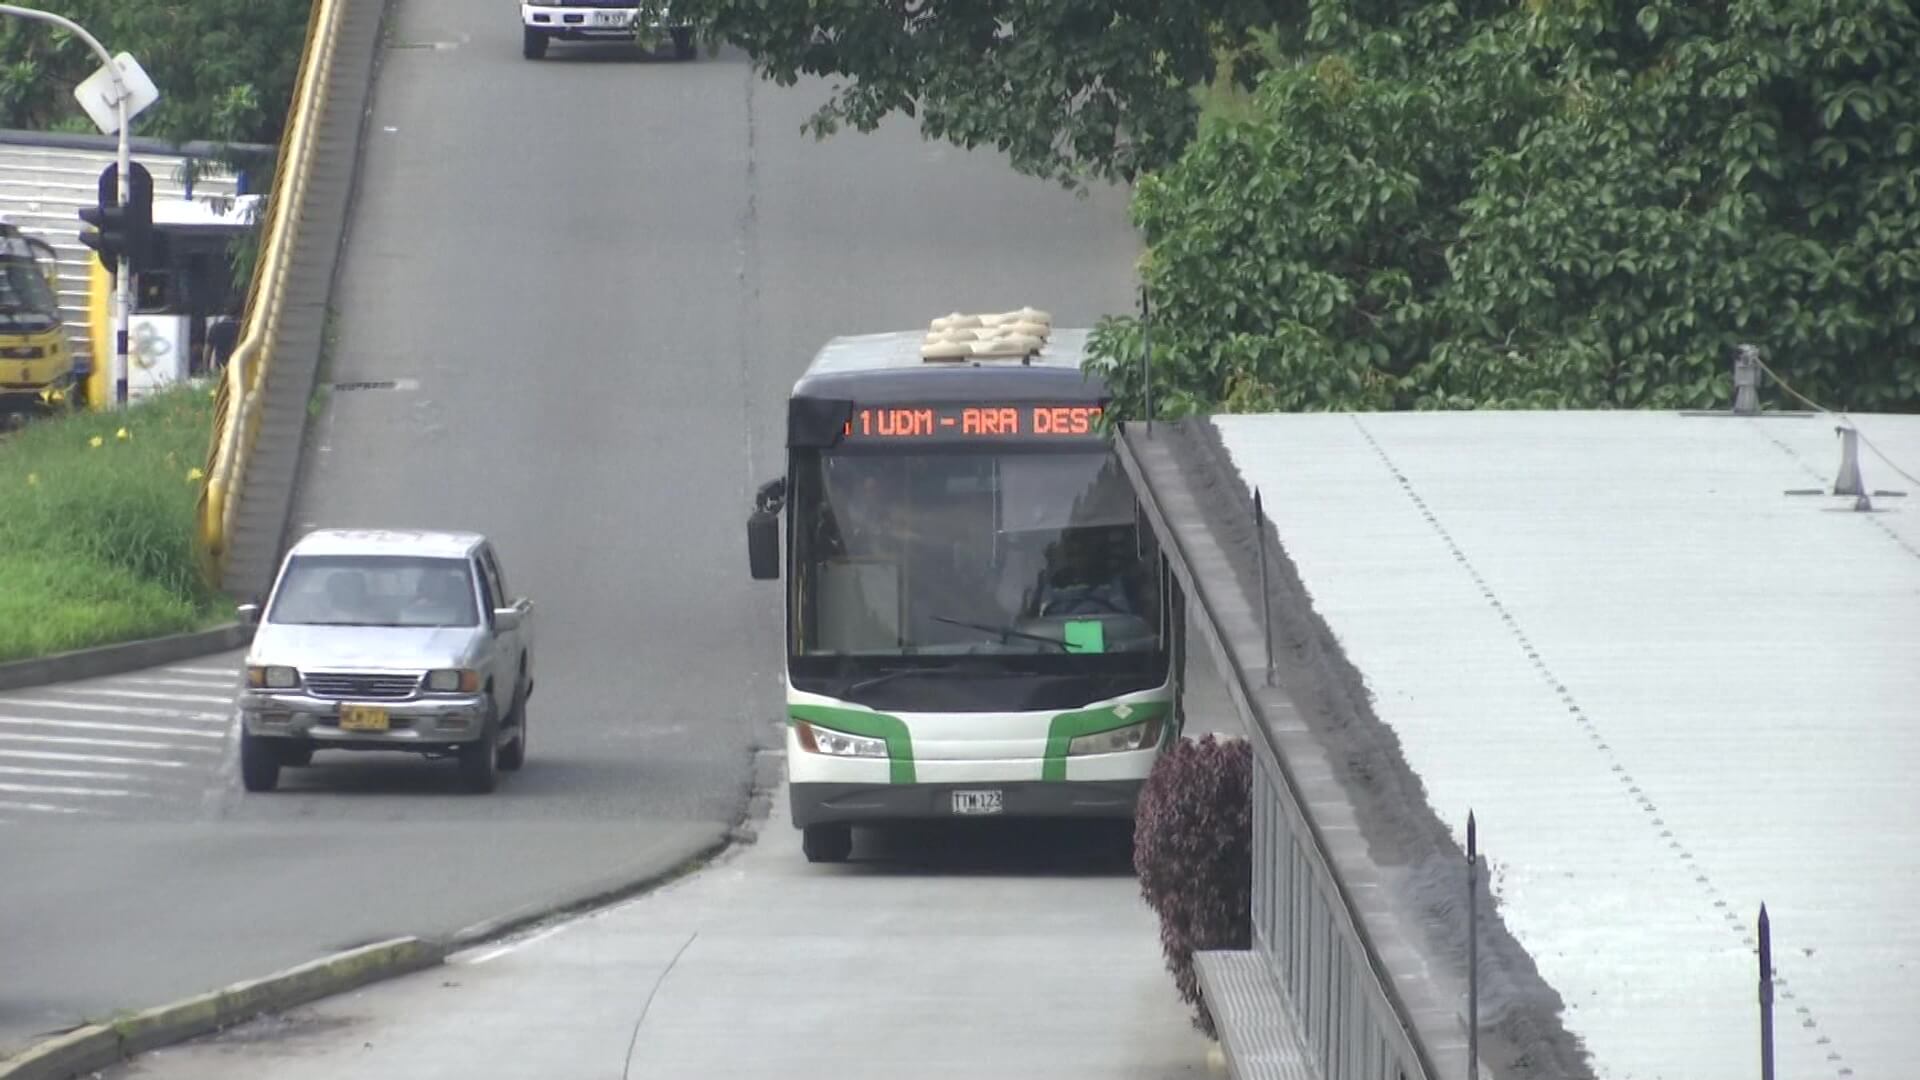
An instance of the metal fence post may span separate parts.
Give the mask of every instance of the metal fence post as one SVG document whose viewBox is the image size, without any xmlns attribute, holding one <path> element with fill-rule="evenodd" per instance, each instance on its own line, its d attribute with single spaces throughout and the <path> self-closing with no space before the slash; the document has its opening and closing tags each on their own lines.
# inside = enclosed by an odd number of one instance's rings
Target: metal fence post
<svg viewBox="0 0 1920 1080">
<path fill-rule="evenodd" d="M 1254 508 L 1260 584 L 1266 683 L 1271 687 L 1274 682 L 1274 658 L 1272 638 L 1271 604 L 1266 537 L 1266 520 L 1261 492 L 1256 486 L 1254 493 Z"/>
<path fill-rule="evenodd" d="M 1771 958 L 1770 922 L 1764 902 L 1760 908 L 1758 919 L 1759 989 L 1762 1080 L 1774 1080 L 1775 1071 L 1774 1064 L 1773 1004 L 1774 994 Z"/>
<path fill-rule="evenodd" d="M 1850 425 L 1842 425 L 1835 428 L 1841 439 L 1842 458 L 1833 488 L 1833 495 L 1865 496 L 1866 492 L 1859 465 L 1858 442 L 1858 431 Z"/>
<path fill-rule="evenodd" d="M 1732 413 L 1749 416 L 1759 412 L 1757 393 L 1760 370 L 1757 347 L 1749 344 L 1737 346 L 1732 375 L 1733 389 Z"/>
<path fill-rule="evenodd" d="M 1470 810 L 1467 824 L 1468 914 L 1469 929 L 1468 954 L 1468 1079 L 1475 1080 L 1478 1075 L 1478 971 L 1477 956 L 1478 924 L 1477 916 L 1478 896 L 1477 826 L 1474 813 Z"/>
<path fill-rule="evenodd" d="M 1141 330 L 1142 338 L 1142 383 L 1143 405 L 1148 436 L 1152 437 L 1154 416 L 1152 390 L 1151 318 L 1149 287 L 1143 282 L 1140 289 Z"/>
</svg>

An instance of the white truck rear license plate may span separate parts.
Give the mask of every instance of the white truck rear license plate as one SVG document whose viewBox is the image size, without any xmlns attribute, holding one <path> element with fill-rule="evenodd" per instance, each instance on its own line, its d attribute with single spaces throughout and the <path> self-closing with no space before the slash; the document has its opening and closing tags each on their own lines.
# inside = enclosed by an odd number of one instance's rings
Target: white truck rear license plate
<svg viewBox="0 0 1920 1080">
<path fill-rule="evenodd" d="M 988 815 L 1001 813 L 1003 809 L 1002 791 L 998 790 L 963 790 L 951 792 L 953 813 L 960 815 Z"/>
</svg>

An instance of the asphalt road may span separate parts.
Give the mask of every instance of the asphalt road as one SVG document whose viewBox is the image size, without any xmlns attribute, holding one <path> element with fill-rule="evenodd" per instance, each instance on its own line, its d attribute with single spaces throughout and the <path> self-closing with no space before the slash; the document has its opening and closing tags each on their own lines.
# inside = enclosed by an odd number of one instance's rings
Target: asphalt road
<svg viewBox="0 0 1920 1080">
<path fill-rule="evenodd" d="M 778 799 L 764 839 L 695 876 L 632 902 L 511 941 L 454 955 L 448 964 L 155 1052 L 106 1073 L 109 1080 L 530 1080 L 534 1078 L 688 1080 L 976 1080 L 1203 1080 L 1208 1042 L 1193 1028 L 1163 966 L 1154 916 L 1138 897 L 1121 830 L 1078 822 L 1039 826 L 1007 821 L 864 836 L 853 863 L 808 865 Z"/>
<path fill-rule="evenodd" d="M 818 143 L 797 130 L 825 89 L 763 85 L 737 53 L 674 64 L 620 48 L 557 48 L 547 62 L 522 61 L 513 9 L 455 0 L 401 0 L 384 57 L 342 277 L 330 382 L 393 384 L 326 395 L 295 517 L 308 525 L 411 525 L 480 528 L 498 539 L 510 587 L 537 602 L 538 662 L 528 767 L 486 798 L 454 794 L 443 765 L 368 760 L 296 774 L 274 796 L 241 795 L 230 761 L 162 810 L 108 811 L 83 824 L 28 813 L 0 828 L 0 1051 L 35 1034 L 228 983 L 391 933 L 441 933 L 668 865 L 718 836 L 743 808 L 754 739 L 778 713 L 778 591 L 747 579 L 743 526 L 753 484 L 779 470 L 783 396 L 814 350 L 833 333 L 913 327 L 947 311 L 1041 306 L 1070 326 L 1128 306 L 1135 241 L 1118 191 L 1082 199 L 1008 171 L 998 156 L 923 142 L 909 121 Z"/>
</svg>

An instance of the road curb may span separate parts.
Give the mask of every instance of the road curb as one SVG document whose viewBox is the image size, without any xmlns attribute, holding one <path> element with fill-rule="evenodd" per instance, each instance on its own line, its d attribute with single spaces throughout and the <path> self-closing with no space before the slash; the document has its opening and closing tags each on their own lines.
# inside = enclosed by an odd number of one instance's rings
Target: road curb
<svg viewBox="0 0 1920 1080">
<path fill-rule="evenodd" d="M 407 936 L 348 950 L 261 978 L 118 1018 L 107 1023 L 89 1025 L 42 1042 L 0 1064 L 0 1080 L 68 1080 L 86 1073 L 111 1067 L 137 1054 L 225 1028 L 270 1011 L 281 1010 L 377 981 L 439 964 L 447 954 L 445 945 Z"/>
<path fill-rule="evenodd" d="M 0 663 L 0 691 L 25 688 L 123 673 L 240 648 L 251 640 L 252 628 L 235 622 L 207 630 L 166 636 L 66 652 L 38 658 Z"/>
<path fill-rule="evenodd" d="M 450 953 L 498 939 L 543 923 L 586 913 L 657 889 L 700 870 L 734 843 L 730 830 L 717 827 L 714 835 L 692 846 L 663 869 L 638 876 L 621 876 L 605 879 L 565 899 L 533 904 L 499 917 L 474 924 L 445 938 L 446 951 Z M 1 1073 L 0 1080 L 8 1079 Z"/>
<path fill-rule="evenodd" d="M 441 939 L 402 937 L 337 953 L 264 977 L 71 1031 L 45 1040 L 0 1063 L 0 1080 L 72 1080 L 122 1063 L 139 1054 L 228 1028 L 264 1015 L 441 964 L 450 954 L 550 920 L 584 913 L 663 886 L 699 870 L 732 845 L 728 830 L 717 829 L 714 835 L 692 846 L 661 870 L 610 881 L 571 896 L 477 924 Z"/>
<path fill-rule="evenodd" d="M 265 977 L 128 1015 L 104 1024 L 91 1024 L 42 1041 L 0 1062 L 0 1080 L 69 1080 L 122 1063 L 135 1055 L 227 1028 L 263 1015 L 441 964 L 453 953 L 556 919 L 582 914 L 659 888 L 698 871 L 739 842 L 735 829 L 716 826 L 713 833 L 686 847 L 660 870 L 610 879 L 564 898 L 533 905 L 437 939 L 402 937 L 341 952 Z M 765 763 L 757 762 L 748 800 L 767 794 L 760 789 Z"/>
</svg>

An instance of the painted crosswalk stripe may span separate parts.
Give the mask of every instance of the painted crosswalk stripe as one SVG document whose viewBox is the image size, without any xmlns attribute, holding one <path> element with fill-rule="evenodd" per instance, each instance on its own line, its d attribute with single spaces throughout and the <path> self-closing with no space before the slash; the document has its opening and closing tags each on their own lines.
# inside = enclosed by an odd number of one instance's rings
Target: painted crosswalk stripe
<svg viewBox="0 0 1920 1080">
<path fill-rule="evenodd" d="M 15 742 L 44 743 L 60 745 L 79 745 L 176 752 L 219 754 L 222 747 L 178 744 L 145 741 L 16 733 L 0 731 L 0 740 Z"/>
<path fill-rule="evenodd" d="M 96 688 L 86 688 L 74 687 L 69 692 L 83 695 L 144 700 L 193 702 L 222 705 L 231 705 L 234 699 L 232 695 L 220 696 L 149 692 Z"/>
<path fill-rule="evenodd" d="M 40 813 L 85 814 L 99 812 L 88 808 L 61 806 L 50 804 L 5 800 L 0 800 L 0 811 L 22 811 Z"/>
<path fill-rule="evenodd" d="M 82 754 L 53 751 L 35 751 L 0 749 L 0 759 L 11 760 L 46 761 L 115 765 L 148 768 L 185 768 L 189 762 L 172 760 L 135 758 L 111 755 Z"/>
<path fill-rule="evenodd" d="M 0 782 L 0 793 L 34 796 L 105 797 L 135 797 L 142 793 L 126 789 L 80 787 L 57 785 L 27 784 Z"/>
<path fill-rule="evenodd" d="M 230 713 L 173 710 L 150 707 L 41 698 L 0 698 L 0 706 L 24 708 L 42 708 L 113 714 L 122 716 L 188 720 L 205 723 L 226 723 L 232 718 Z"/>
<path fill-rule="evenodd" d="M 137 734 L 176 736 L 188 738 L 225 739 L 225 731 L 215 731 L 133 724 L 126 724 L 102 721 L 70 720 L 30 717 L 22 717 L 0 714 L 0 725 L 9 725 L 17 727 L 39 727 L 87 731 L 126 732 Z"/>
<path fill-rule="evenodd" d="M 142 779 L 134 773 L 118 771 L 68 769 L 50 769 L 0 765 L 0 776 L 25 777 L 29 778 L 38 777 L 66 780 L 112 780 L 124 783 L 138 782 Z"/>
<path fill-rule="evenodd" d="M 238 684 L 237 677 L 224 680 L 138 677 L 140 678 L 124 678 L 116 681 L 116 685 L 138 687 L 165 687 L 214 692 L 234 690 Z"/>
</svg>

